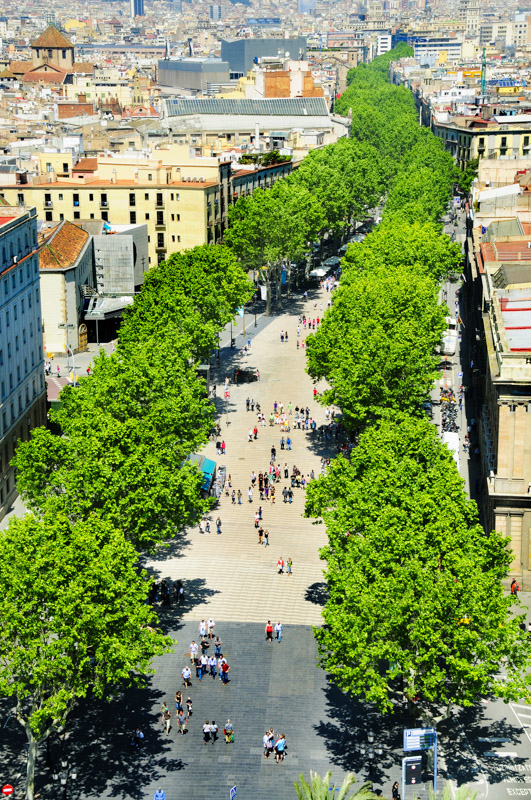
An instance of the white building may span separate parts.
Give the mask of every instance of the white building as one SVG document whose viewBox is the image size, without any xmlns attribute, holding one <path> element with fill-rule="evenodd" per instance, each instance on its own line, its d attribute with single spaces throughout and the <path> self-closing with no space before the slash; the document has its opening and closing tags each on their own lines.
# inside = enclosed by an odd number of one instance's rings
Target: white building
<svg viewBox="0 0 531 800">
<path fill-rule="evenodd" d="M 39 272 L 37 248 L 37 233 L 36 210 L 0 205 L 0 520 L 7 513 L 16 496 L 14 469 L 10 465 L 18 439 L 27 440 L 32 428 L 46 424 L 46 389 L 44 380 Z"/>
</svg>

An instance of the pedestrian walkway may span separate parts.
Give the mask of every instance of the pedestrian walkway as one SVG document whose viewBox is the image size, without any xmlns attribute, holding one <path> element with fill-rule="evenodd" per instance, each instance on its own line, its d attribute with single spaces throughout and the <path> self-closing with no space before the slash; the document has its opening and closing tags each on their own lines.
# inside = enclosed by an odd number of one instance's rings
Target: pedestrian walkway
<svg viewBox="0 0 531 800">
<path fill-rule="evenodd" d="M 217 507 L 210 513 L 211 533 L 202 535 L 197 528 L 188 532 L 188 547 L 176 557 L 167 554 L 149 564 L 161 578 L 181 579 L 184 584 L 201 580 L 208 591 L 208 600 L 185 611 L 184 617 L 208 617 L 243 622 L 261 622 L 274 612 L 288 624 L 321 624 L 321 606 L 313 598 L 323 582 L 323 563 L 319 558 L 319 550 L 326 542 L 324 526 L 303 517 L 305 498 L 304 489 L 294 489 L 293 504 L 284 503 L 281 492 L 288 481 L 283 479 L 276 486 L 276 504 L 260 500 L 257 486 L 251 504 L 247 497 L 251 472 L 257 473 L 269 467 L 271 447 L 276 446 L 278 463 L 283 467 L 286 462 L 290 471 L 295 464 L 307 478 L 312 470 L 319 476 L 322 445 L 308 432 L 291 428 L 292 451 L 281 451 L 279 426 L 259 426 L 258 440 L 248 442 L 248 431 L 257 422 L 257 414 L 246 410 L 247 397 L 260 403 L 263 413 L 268 417 L 276 401 L 288 405 L 309 407 L 319 426 L 325 421 L 325 411 L 314 401 L 312 380 L 305 372 L 305 349 L 296 348 L 298 316 L 281 314 L 253 338 L 251 353 L 241 357 L 241 366 L 260 370 L 260 382 L 229 386 L 230 398 L 223 398 L 223 364 L 220 373 L 217 402 L 220 413 L 221 437 L 226 442 L 226 456 L 216 456 L 215 441 L 206 446 L 204 454 L 226 467 L 232 479 L 232 487 L 242 492 L 242 505 L 232 505 L 231 499 L 223 494 Z M 253 517 L 259 505 L 263 507 L 263 527 L 269 531 L 269 547 L 259 546 Z M 293 559 L 293 575 L 277 575 L 276 564 L 280 556 Z M 313 301 L 300 310 L 308 317 L 322 316 L 319 306 L 314 312 Z M 222 519 L 222 534 L 217 536 L 215 522 L 218 516 Z M 288 331 L 288 342 L 281 343 L 280 331 Z M 301 342 L 307 333 L 301 328 Z"/>
</svg>

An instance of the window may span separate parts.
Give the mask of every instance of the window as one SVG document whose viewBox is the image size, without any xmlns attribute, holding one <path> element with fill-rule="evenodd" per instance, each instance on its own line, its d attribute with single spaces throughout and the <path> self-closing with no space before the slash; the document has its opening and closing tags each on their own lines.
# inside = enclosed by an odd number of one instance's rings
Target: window
<svg viewBox="0 0 531 800">
<path fill-rule="evenodd" d="M 148 181 L 152 181 L 153 178 L 152 173 L 148 173 Z"/>
<path fill-rule="evenodd" d="M 9 311 L 6 311 L 6 328 L 9 328 L 10 326 L 10 320 Z"/>
<path fill-rule="evenodd" d="M 21 313 L 24 314 L 25 310 L 25 303 L 24 298 L 22 298 L 21 303 Z"/>
<path fill-rule="evenodd" d="M 61 202 L 63 199 L 63 194 L 61 193 L 58 194 L 58 198 Z"/>
<path fill-rule="evenodd" d="M 175 235 L 172 235 L 172 241 L 174 244 L 175 240 Z"/>
<path fill-rule="evenodd" d="M 174 199 L 174 193 L 171 193 L 170 196 L 171 201 L 175 200 Z"/>
<path fill-rule="evenodd" d="M 181 236 L 179 235 L 177 235 L 177 242 L 179 242 L 180 244 L 181 240 Z"/>
<path fill-rule="evenodd" d="M 159 248 L 163 248 L 164 246 L 164 233 L 158 233 L 157 236 L 157 247 Z"/>
<path fill-rule="evenodd" d="M 145 220 L 148 221 L 149 221 L 150 217 L 150 214 L 149 213 L 145 213 Z"/>
<path fill-rule="evenodd" d="M 89 195 L 89 201 L 92 202 L 94 201 L 94 195 L 95 194 L 91 193 Z"/>
<path fill-rule="evenodd" d="M 61 213 L 59 215 L 59 221 L 64 221 L 64 215 L 65 214 Z M 77 213 L 79 214 L 79 212 L 74 212 Z"/>
<path fill-rule="evenodd" d="M 157 193 L 156 196 L 156 205 L 158 206 L 162 206 L 163 204 L 163 194 L 161 193 Z"/>
<path fill-rule="evenodd" d="M 90 215 L 90 219 L 94 219 L 95 217 L 94 213 L 91 213 Z"/>
<path fill-rule="evenodd" d="M 18 352 L 19 350 L 19 338 L 17 334 L 15 337 L 15 351 Z"/>
<path fill-rule="evenodd" d="M 1 348 L 0 351 L 0 366 L 3 366 L 4 360 L 3 354 L 3 350 Z"/>
<path fill-rule="evenodd" d="M 24 195 L 23 193 L 19 193 L 18 195 L 17 193 L 17 201 L 18 205 L 24 205 Z"/>
<path fill-rule="evenodd" d="M 145 193 L 144 196 L 145 201 L 148 201 L 149 199 L 149 193 Z"/>
<path fill-rule="evenodd" d="M 156 213 L 157 215 L 156 224 L 159 225 L 164 225 L 164 212 L 162 211 L 157 211 Z"/>
<path fill-rule="evenodd" d="M 53 219 L 53 215 L 51 211 L 46 211 L 45 214 L 45 220 L 48 221 L 52 221 Z"/>
<path fill-rule="evenodd" d="M 130 224 L 136 224 L 136 212 L 131 210 L 129 215 L 130 217 Z"/>
<path fill-rule="evenodd" d="M 30 338 L 33 338 L 33 324 L 34 323 L 30 322 Z"/>
<path fill-rule="evenodd" d="M 48 58 L 52 59 L 53 57 L 53 50 L 51 49 L 49 49 L 47 50 Z"/>
<path fill-rule="evenodd" d="M 180 199 L 180 195 L 178 192 L 176 195 L 176 201 L 179 201 Z"/>
<path fill-rule="evenodd" d="M 52 207 L 53 203 L 52 202 L 52 198 L 51 193 L 45 193 L 44 199 L 44 203 L 46 207 Z"/>
<path fill-rule="evenodd" d="M 134 207 L 136 204 L 136 196 L 134 193 L 130 193 L 129 196 L 129 205 Z"/>
<path fill-rule="evenodd" d="M 180 214 L 178 214 L 176 215 L 177 219 L 177 222 L 180 222 Z"/>
<path fill-rule="evenodd" d="M 76 220 L 80 219 L 80 212 L 78 211 L 74 211 L 73 214 L 73 218 Z"/>
<path fill-rule="evenodd" d="M 79 195 L 78 193 L 74 193 L 73 196 L 73 205 L 75 206 L 79 206 Z"/>
<path fill-rule="evenodd" d="M 174 221 L 175 221 L 175 215 L 173 214 L 171 214 L 171 220 Z"/>
<path fill-rule="evenodd" d="M 108 221 L 108 212 L 104 211 L 101 213 L 101 217 L 103 221 Z"/>
<path fill-rule="evenodd" d="M 69 169 L 68 163 L 63 162 L 63 173 L 68 173 Z"/>
<path fill-rule="evenodd" d="M 65 59 L 66 57 L 66 49 L 62 49 L 61 54 L 62 52 L 62 58 Z"/>
<path fill-rule="evenodd" d="M 106 207 L 108 206 L 108 202 L 107 195 L 106 193 L 102 193 L 101 196 L 101 206 L 105 208 Z"/>
<path fill-rule="evenodd" d="M 528 147 L 529 145 L 529 139 L 530 139 L 529 135 L 525 135 L 523 139 L 523 145 L 524 147 Z"/>
<path fill-rule="evenodd" d="M 52 164 L 51 162 L 47 162 L 46 165 L 46 171 L 48 172 L 52 172 L 53 170 Z"/>
</svg>

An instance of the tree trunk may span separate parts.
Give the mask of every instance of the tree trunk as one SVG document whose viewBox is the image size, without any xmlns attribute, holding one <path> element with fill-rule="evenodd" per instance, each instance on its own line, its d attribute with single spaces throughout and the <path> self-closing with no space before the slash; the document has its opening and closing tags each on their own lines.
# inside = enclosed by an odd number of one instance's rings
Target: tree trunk
<svg viewBox="0 0 531 800">
<path fill-rule="evenodd" d="M 271 311 L 271 282 L 268 276 L 266 280 L 266 306 L 265 315 L 269 318 Z"/>
<path fill-rule="evenodd" d="M 28 749 L 27 766 L 26 791 L 25 800 L 34 800 L 34 792 L 35 772 L 36 760 L 38 748 L 38 742 L 34 737 L 30 730 L 26 729 L 29 743 Z"/>
</svg>

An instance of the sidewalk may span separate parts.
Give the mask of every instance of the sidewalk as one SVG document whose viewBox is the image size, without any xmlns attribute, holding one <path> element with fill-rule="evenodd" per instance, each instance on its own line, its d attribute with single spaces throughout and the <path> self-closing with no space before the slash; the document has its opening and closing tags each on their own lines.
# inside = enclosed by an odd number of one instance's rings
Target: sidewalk
<svg viewBox="0 0 531 800">
<path fill-rule="evenodd" d="M 242 506 L 233 506 L 229 497 L 222 496 L 218 506 L 210 513 L 212 532 L 202 536 L 197 528 L 189 532 L 186 549 L 182 555 L 168 553 L 162 558 L 149 563 L 160 578 L 182 579 L 184 583 L 202 580 L 208 589 L 209 599 L 189 612 L 196 619 L 212 615 L 216 618 L 244 622 L 264 622 L 273 614 L 287 624 L 321 624 L 321 606 L 314 601 L 324 587 L 319 550 L 326 542 L 325 528 L 303 517 L 305 494 L 303 489 L 295 489 L 293 504 L 284 504 L 281 493 L 288 480 L 277 483 L 275 505 L 260 500 L 257 487 L 251 504 L 247 499 L 251 470 L 257 474 L 269 467 L 271 446 L 276 445 L 278 464 L 288 463 L 290 473 L 294 463 L 308 477 L 312 469 L 319 475 L 321 454 L 329 454 L 329 448 L 312 439 L 310 432 L 290 430 L 293 446 L 291 453 L 281 451 L 279 426 L 259 427 L 258 441 L 248 442 L 248 430 L 256 423 L 256 413 L 246 412 L 246 397 L 255 398 L 268 418 L 275 401 L 308 407 L 319 425 L 325 421 L 324 410 L 313 401 L 313 382 L 305 372 L 305 350 L 296 348 L 298 310 L 296 315 L 286 313 L 272 318 L 266 328 L 253 337 L 251 354 L 245 356 L 235 355 L 230 364 L 222 362 L 220 373 L 212 379 L 218 383 L 218 416 L 226 446 L 226 457 L 216 456 L 214 441 L 205 448 L 204 454 L 226 467 L 232 479 L 232 487 L 242 492 Z M 260 370 L 262 381 L 230 387 L 230 399 L 220 398 L 225 375 L 232 375 L 233 364 Z M 270 547 L 259 546 L 253 516 L 260 504 L 263 509 L 263 527 L 269 530 Z M 321 291 L 315 313 L 312 300 L 296 303 L 307 316 L 322 316 L 319 303 L 326 305 L 326 292 Z M 277 575 L 276 564 L 280 556 L 293 559 L 293 575 Z M 222 536 L 215 533 L 215 521 L 219 515 L 222 521 Z M 280 330 L 289 331 L 288 343 L 280 343 Z"/>
</svg>

